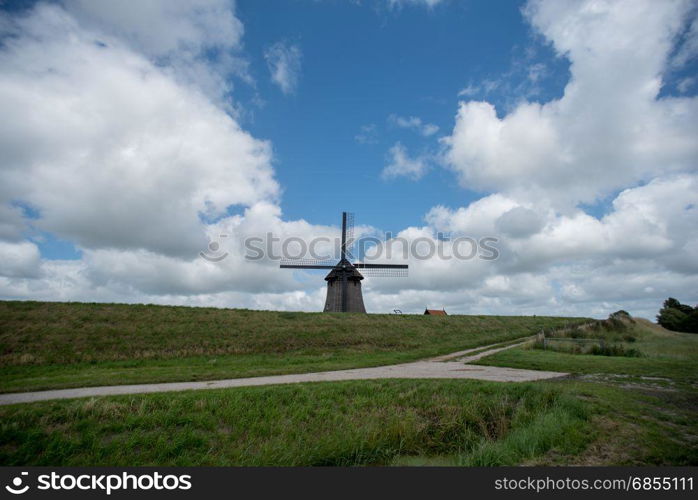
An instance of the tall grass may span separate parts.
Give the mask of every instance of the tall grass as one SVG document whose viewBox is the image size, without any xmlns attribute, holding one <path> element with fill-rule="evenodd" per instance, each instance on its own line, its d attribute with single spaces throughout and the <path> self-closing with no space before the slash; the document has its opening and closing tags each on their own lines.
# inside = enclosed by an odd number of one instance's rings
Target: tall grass
<svg viewBox="0 0 698 500">
<path fill-rule="evenodd" d="M 587 436 L 587 416 L 580 403 L 559 389 L 525 384 L 508 385 L 470 381 L 416 381 L 395 380 L 296 385 L 62 401 L 0 407 L 0 465 L 10 465 L 344 465 L 390 464 L 402 457 L 450 455 L 465 464 L 491 465 L 517 463 L 555 448 L 573 452 Z"/>
<path fill-rule="evenodd" d="M 499 440 L 485 440 L 471 452 L 463 455 L 458 461 L 459 465 L 474 466 L 486 466 L 515 465 L 543 454 L 554 448 L 567 453 L 574 453 L 583 449 L 589 439 L 587 426 L 580 424 L 587 419 L 587 412 L 579 401 L 574 401 L 563 399 L 555 402 L 545 412 L 537 412 L 523 425 L 513 426 L 513 431 Z"/>
</svg>

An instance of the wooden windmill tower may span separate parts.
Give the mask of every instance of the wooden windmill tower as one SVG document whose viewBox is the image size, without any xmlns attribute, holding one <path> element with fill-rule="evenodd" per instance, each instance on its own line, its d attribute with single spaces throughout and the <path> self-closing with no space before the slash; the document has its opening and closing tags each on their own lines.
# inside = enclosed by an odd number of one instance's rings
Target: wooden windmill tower
<svg viewBox="0 0 698 500">
<path fill-rule="evenodd" d="M 330 271 L 325 278 L 327 282 L 327 294 L 324 312 L 366 312 L 363 301 L 361 286 L 361 281 L 364 277 L 359 270 L 360 269 L 368 276 L 397 277 L 407 275 L 408 266 L 400 264 L 382 264 L 354 263 L 350 261 L 351 256 L 347 249 L 347 235 L 351 243 L 353 232 L 353 215 L 343 211 L 342 216 L 341 254 L 340 261 L 333 265 L 325 261 L 317 261 L 304 259 L 296 261 L 290 260 L 283 261 L 279 268 L 306 269 L 329 269 Z"/>
</svg>

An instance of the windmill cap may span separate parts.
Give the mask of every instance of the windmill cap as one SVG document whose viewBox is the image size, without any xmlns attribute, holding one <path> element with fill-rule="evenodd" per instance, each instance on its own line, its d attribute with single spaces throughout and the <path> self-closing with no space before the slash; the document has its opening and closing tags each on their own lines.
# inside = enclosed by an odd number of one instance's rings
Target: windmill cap
<svg viewBox="0 0 698 500">
<path fill-rule="evenodd" d="M 363 280 L 364 278 L 362 274 L 347 260 L 343 259 L 337 263 L 336 267 L 331 270 L 324 279 L 328 281 L 339 279 L 342 277 L 343 271 L 339 268 L 346 266 L 349 273 L 346 279 L 353 280 Z"/>
</svg>

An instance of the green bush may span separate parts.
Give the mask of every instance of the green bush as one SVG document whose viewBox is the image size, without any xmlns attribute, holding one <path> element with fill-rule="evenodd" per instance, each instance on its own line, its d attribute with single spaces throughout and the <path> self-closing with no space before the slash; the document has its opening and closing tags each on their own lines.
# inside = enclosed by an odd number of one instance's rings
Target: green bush
<svg viewBox="0 0 698 500">
<path fill-rule="evenodd" d="M 595 355 L 608 356 L 637 357 L 642 357 L 642 354 L 639 350 L 631 348 L 632 349 L 627 349 L 621 345 L 614 344 L 610 345 L 595 345 L 590 349 L 589 354 Z"/>
<path fill-rule="evenodd" d="M 673 298 L 668 298 L 664 303 L 657 316 L 657 322 L 663 327 L 673 331 L 693 333 L 698 333 L 698 309 L 681 303 L 677 300 Z"/>
</svg>

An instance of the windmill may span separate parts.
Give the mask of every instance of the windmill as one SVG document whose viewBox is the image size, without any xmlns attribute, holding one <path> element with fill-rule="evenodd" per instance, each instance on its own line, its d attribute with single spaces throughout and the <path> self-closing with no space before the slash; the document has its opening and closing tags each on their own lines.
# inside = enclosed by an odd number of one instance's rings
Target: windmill
<svg viewBox="0 0 698 500">
<path fill-rule="evenodd" d="M 326 260 L 296 259 L 298 260 L 287 259 L 282 261 L 280 268 L 301 269 L 329 269 L 330 271 L 325 278 L 327 282 L 327 295 L 324 312 L 366 312 L 363 301 L 361 286 L 361 281 L 364 277 L 359 270 L 360 269 L 368 276 L 395 277 L 406 276 L 408 266 L 403 264 L 385 264 L 351 263 L 351 254 L 348 250 L 347 238 L 352 245 L 354 215 L 343 211 L 342 215 L 341 254 L 340 260 L 335 265 Z"/>
</svg>

